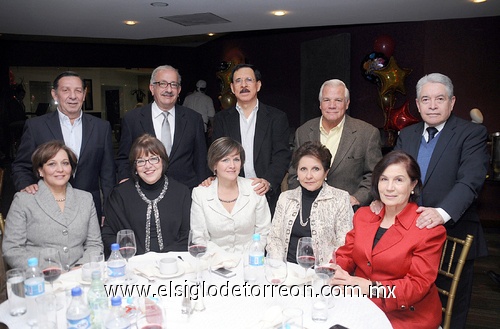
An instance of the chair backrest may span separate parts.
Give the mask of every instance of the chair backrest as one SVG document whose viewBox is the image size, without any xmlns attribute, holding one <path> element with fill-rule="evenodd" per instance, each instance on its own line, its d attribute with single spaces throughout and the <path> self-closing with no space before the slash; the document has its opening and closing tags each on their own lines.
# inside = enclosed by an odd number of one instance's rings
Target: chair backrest
<svg viewBox="0 0 500 329">
<path fill-rule="evenodd" d="M 5 223 L 3 217 L 3 216 L 0 212 L 0 230 L 2 238 L 4 237 L 5 229 Z M 0 247 L 1 249 L 1 245 Z"/>
<path fill-rule="evenodd" d="M 467 235 L 465 240 L 464 240 L 449 236 L 446 238 L 441 257 L 438 273 L 438 275 L 442 275 L 448 278 L 451 278 L 452 282 L 449 291 L 439 287 L 437 287 L 440 294 L 448 297 L 446 307 L 441 307 L 444 314 L 443 329 L 449 329 L 451 320 L 453 305 L 459 280 L 462 272 L 463 267 L 474 238 L 472 235 Z M 457 249 L 457 244 L 463 245 L 458 259 L 456 259 Z"/>
</svg>

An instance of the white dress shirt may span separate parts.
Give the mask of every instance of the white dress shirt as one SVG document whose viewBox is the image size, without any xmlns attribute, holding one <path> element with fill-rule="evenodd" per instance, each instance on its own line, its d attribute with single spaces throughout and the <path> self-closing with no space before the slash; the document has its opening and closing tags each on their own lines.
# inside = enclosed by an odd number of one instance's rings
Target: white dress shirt
<svg viewBox="0 0 500 329">
<path fill-rule="evenodd" d="M 155 101 L 152 104 L 152 117 L 154 129 L 156 137 L 160 140 L 162 139 L 161 133 L 162 129 L 162 124 L 164 119 L 163 112 L 158 106 Z M 170 127 L 172 146 L 174 142 L 175 124 L 175 106 L 169 110 L 169 115 L 167 116 Z"/>
<path fill-rule="evenodd" d="M 73 124 L 71 124 L 70 118 L 61 112 L 58 107 L 57 109 L 60 123 L 64 141 L 65 145 L 67 146 L 74 152 L 78 159 L 80 155 L 81 148 L 82 142 L 82 112 L 80 112 L 80 116 L 74 120 Z"/>
<path fill-rule="evenodd" d="M 248 118 L 246 118 L 243 111 L 239 105 L 236 105 L 236 109 L 240 115 L 240 125 L 241 143 L 245 152 L 245 156 L 246 160 L 244 164 L 244 172 L 246 178 L 255 178 L 257 177 L 254 166 L 254 144 L 256 121 L 259 103 L 257 99 L 256 107 L 252 111 Z"/>
</svg>

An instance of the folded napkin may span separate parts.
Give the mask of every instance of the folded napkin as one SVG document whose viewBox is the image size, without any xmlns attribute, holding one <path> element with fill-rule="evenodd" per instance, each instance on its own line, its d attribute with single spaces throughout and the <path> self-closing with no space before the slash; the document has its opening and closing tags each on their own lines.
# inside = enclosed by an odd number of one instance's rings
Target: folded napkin
<svg viewBox="0 0 500 329">
<path fill-rule="evenodd" d="M 286 279 L 284 283 L 283 284 L 288 286 L 310 284 L 315 274 L 310 271 L 308 271 L 306 276 L 304 278 L 304 272 L 302 268 L 298 269 L 297 267 L 298 272 L 294 269 L 289 266 L 288 269 L 288 274 Z"/>
<path fill-rule="evenodd" d="M 220 249 L 210 252 L 206 255 L 203 258 L 208 260 L 210 264 L 210 268 L 213 270 L 221 268 L 233 268 L 237 267 L 241 259 L 241 254 L 230 253 Z"/>
<path fill-rule="evenodd" d="M 276 306 L 272 306 L 265 311 L 261 319 L 256 323 L 252 323 L 246 328 L 265 329 L 277 328 L 281 328 L 281 324 L 283 319 L 282 314 L 282 307 L 274 305 Z"/>
</svg>

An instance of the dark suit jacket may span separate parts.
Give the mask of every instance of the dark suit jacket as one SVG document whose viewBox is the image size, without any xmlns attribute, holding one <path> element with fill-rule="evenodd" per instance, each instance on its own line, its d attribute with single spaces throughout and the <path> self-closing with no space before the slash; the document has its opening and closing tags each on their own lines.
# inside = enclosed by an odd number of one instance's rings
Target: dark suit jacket
<svg viewBox="0 0 500 329">
<path fill-rule="evenodd" d="M 423 187 L 422 200 L 422 205 L 428 207 L 442 208 L 452 217 L 445 225 L 449 235 L 463 239 L 469 234 L 475 235 L 468 259 L 473 259 L 477 257 L 487 255 L 487 248 L 486 243 L 476 208 L 476 200 L 484 182 L 486 176 L 489 158 L 486 147 L 487 131 L 484 126 L 466 121 L 455 116 L 451 115 L 441 132 L 430 161 Z M 417 159 L 424 126 L 423 121 L 401 130 L 395 149 L 400 149 L 408 153 Z"/>
<path fill-rule="evenodd" d="M 201 115 L 193 110 L 176 104 L 175 109 L 175 130 L 171 153 L 169 156 L 169 162 L 167 175 L 171 177 L 190 188 L 195 187 L 210 175 L 207 164 L 207 155 L 206 142 L 204 130 L 204 124 Z M 138 137 L 146 133 L 156 136 L 154 129 L 152 117 L 152 103 L 148 105 L 132 110 L 126 114 L 122 121 L 120 144 L 117 159 L 119 181 L 125 178 L 129 178 L 131 174 L 129 162 L 129 153 L 134 140 Z"/>
<path fill-rule="evenodd" d="M 336 251 L 336 263 L 348 272 L 360 277 L 375 281 L 379 281 L 386 286 L 395 286 L 394 293 L 394 298 L 372 298 L 372 301 L 384 311 L 395 329 L 404 328 L 437 328 L 441 320 L 441 304 L 435 284 L 442 248 L 446 235 L 444 228 L 439 226 L 433 229 L 419 229 L 415 224 L 419 214 L 415 213 L 418 205 L 410 202 L 396 217 L 395 223 L 386 231 L 374 248 L 373 245 L 375 235 L 385 214 L 385 209 L 378 215 L 372 213 L 369 207 L 360 208 L 353 217 L 354 229 L 347 234 L 344 245 Z"/>
<path fill-rule="evenodd" d="M 332 186 L 346 191 L 357 199 L 362 206 L 368 204 L 372 199 L 370 192 L 372 171 L 374 167 L 382 157 L 380 135 L 378 129 L 365 122 L 346 115 L 344 126 L 338 149 L 328 173 L 327 178 L 327 183 Z M 320 141 L 320 116 L 307 122 L 298 128 L 295 134 L 295 150 L 308 141 Z M 289 189 L 297 187 L 298 183 L 295 168 L 290 168 L 288 180 Z"/>
<path fill-rule="evenodd" d="M 285 113 L 277 109 L 259 102 L 259 108 L 257 115 L 254 142 L 254 166 L 257 177 L 266 179 L 271 184 L 273 191 L 280 191 L 280 187 L 289 165 L 291 154 L 289 147 L 289 126 L 287 117 Z M 223 110 L 216 114 L 215 118 L 213 134 L 213 140 L 222 137 L 230 137 L 241 143 L 240 119 L 239 114 L 235 107 Z M 240 176 L 244 177 L 244 170 L 242 167 Z"/>
<path fill-rule="evenodd" d="M 100 193 L 100 186 L 106 199 L 116 182 L 115 175 L 115 166 L 110 123 L 85 113 L 82 115 L 82 145 L 75 175 L 70 181 L 71 185 L 75 188 L 90 192 L 93 196 L 99 219 L 102 214 L 102 205 Z M 43 143 L 53 140 L 64 141 L 57 111 L 33 118 L 26 121 L 21 141 L 16 158 L 12 164 L 12 173 L 15 187 L 17 191 L 37 182 L 37 178 L 33 175 L 31 157 L 36 148 Z"/>
</svg>

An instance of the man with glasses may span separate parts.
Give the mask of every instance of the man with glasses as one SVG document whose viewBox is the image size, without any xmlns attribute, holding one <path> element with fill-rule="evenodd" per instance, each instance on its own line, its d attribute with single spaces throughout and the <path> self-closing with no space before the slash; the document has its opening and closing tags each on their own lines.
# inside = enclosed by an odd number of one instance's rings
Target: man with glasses
<svg viewBox="0 0 500 329">
<path fill-rule="evenodd" d="M 181 78 L 177 69 L 168 65 L 156 67 L 152 74 L 149 87 L 154 99 L 154 103 L 129 111 L 122 120 L 121 135 L 117 159 L 118 171 L 118 179 L 120 183 L 130 177 L 129 154 L 131 146 L 136 138 L 146 133 L 156 136 L 165 146 L 169 161 L 167 175 L 175 179 L 190 188 L 197 186 L 209 174 L 206 157 L 207 153 L 203 120 L 201 115 L 193 110 L 176 104 L 181 90 Z"/>
<path fill-rule="evenodd" d="M 260 72 L 249 64 L 239 64 L 233 70 L 230 78 L 231 82 L 231 89 L 237 99 L 236 106 L 219 112 L 215 115 L 213 136 L 213 140 L 224 136 L 233 138 L 242 144 L 247 159 L 240 173 L 241 176 L 253 179 L 254 190 L 260 195 L 266 194 L 270 209 L 273 214 L 281 189 L 281 184 L 289 165 L 291 154 L 289 147 L 289 126 L 286 113 L 258 101 L 257 95 L 262 85 Z"/>
</svg>

